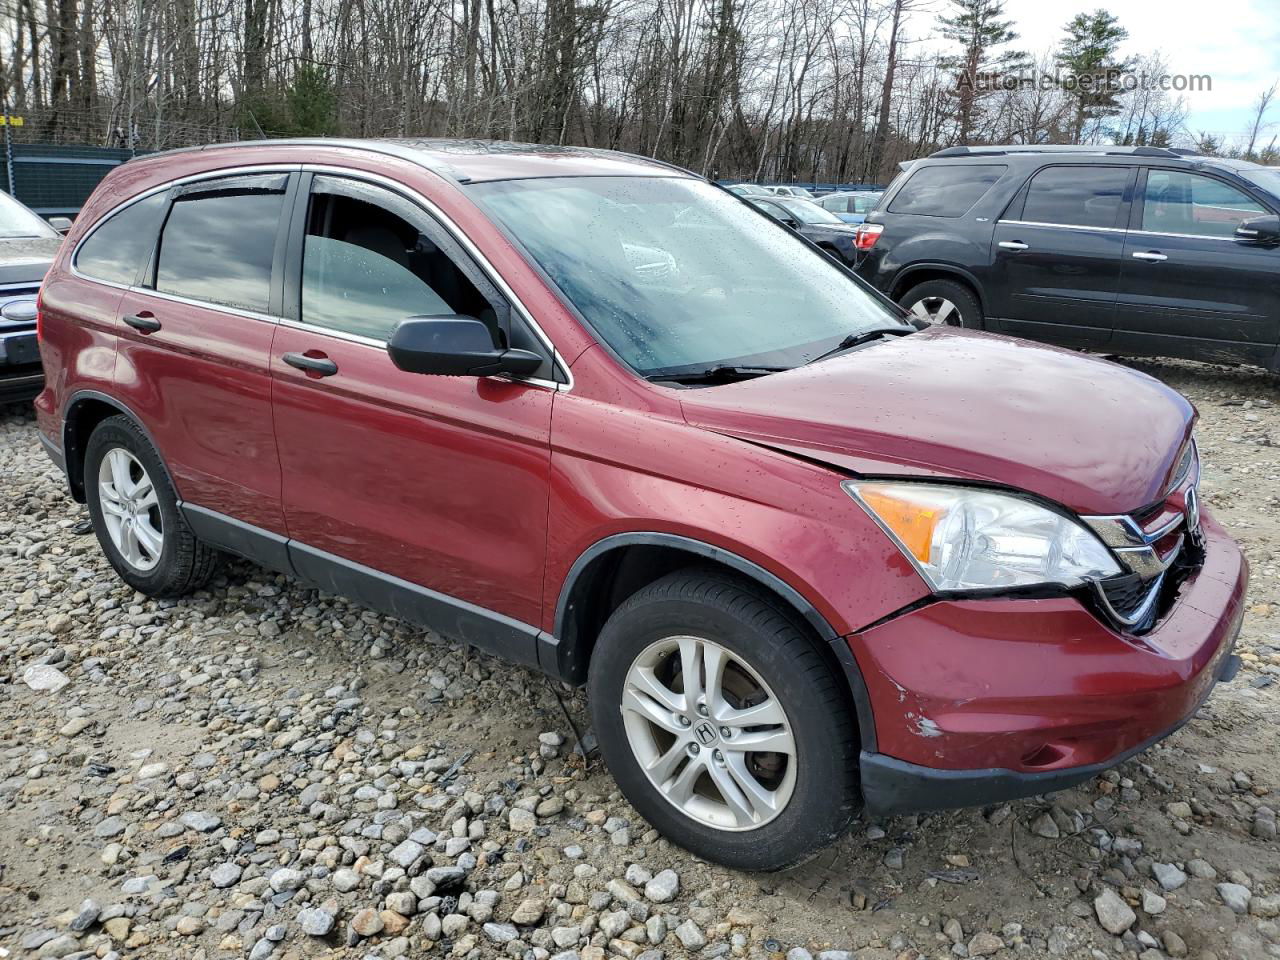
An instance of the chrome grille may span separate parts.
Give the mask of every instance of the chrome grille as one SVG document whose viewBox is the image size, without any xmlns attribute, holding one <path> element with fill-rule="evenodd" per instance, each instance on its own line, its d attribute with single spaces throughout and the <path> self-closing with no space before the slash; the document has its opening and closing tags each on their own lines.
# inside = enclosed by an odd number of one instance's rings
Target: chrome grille
<svg viewBox="0 0 1280 960">
<path fill-rule="evenodd" d="M 1086 516 L 1081 518 L 1111 550 L 1126 572 L 1097 584 L 1097 596 L 1104 613 L 1121 627 L 1136 632 L 1151 628 L 1158 611 L 1159 601 L 1174 569 L 1188 564 L 1192 547 L 1199 547 L 1199 457 L 1194 442 L 1189 440 L 1181 452 L 1164 500 L 1133 515 Z"/>
</svg>

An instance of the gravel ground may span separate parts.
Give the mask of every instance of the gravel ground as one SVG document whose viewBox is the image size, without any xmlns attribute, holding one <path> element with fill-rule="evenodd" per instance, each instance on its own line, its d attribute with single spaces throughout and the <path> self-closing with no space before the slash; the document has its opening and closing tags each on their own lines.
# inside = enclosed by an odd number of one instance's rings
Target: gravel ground
<svg viewBox="0 0 1280 960">
<path fill-rule="evenodd" d="M 1280 956 L 1280 853 L 1274 815 L 1280 697 L 1280 410 L 1278 381 L 1258 373 L 1185 364 L 1135 363 L 1186 392 L 1200 408 L 1205 497 L 1243 545 L 1253 565 L 1253 587 L 1240 645 L 1247 666 L 1184 730 L 1143 756 L 1076 790 L 994 808 L 866 823 L 814 862 L 785 875 L 747 875 L 700 862 L 659 838 L 620 797 L 607 771 L 575 749 L 586 716 L 583 699 L 531 673 L 242 563 L 230 564 L 210 590 L 182 602 L 151 602 L 129 591 L 111 573 L 91 535 L 76 533 L 83 515 L 40 450 L 32 417 L 23 408 L 0 409 L 0 807 L 0 957 L 397 957 L 666 958 L 731 956 L 879 960 L 976 956 L 1233 960 Z"/>
</svg>

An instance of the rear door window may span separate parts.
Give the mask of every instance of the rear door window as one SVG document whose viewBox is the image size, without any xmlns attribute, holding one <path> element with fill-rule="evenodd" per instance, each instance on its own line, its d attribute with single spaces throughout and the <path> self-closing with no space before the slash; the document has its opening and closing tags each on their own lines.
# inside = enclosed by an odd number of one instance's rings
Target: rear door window
<svg viewBox="0 0 1280 960">
<path fill-rule="evenodd" d="M 158 228 L 168 202 L 167 192 L 163 191 L 129 205 L 111 216 L 95 228 L 79 249 L 75 261 L 76 270 L 88 277 L 123 285 L 131 285 L 136 282 L 139 272 L 149 259 L 154 247 Z"/>
<path fill-rule="evenodd" d="M 1007 166 L 998 164 L 966 165 L 949 164 L 927 167 L 916 171 L 898 192 L 889 206 L 889 213 L 951 218 L 963 216 L 982 198 L 1007 170 Z"/>
<path fill-rule="evenodd" d="M 205 182 L 182 190 L 176 195 L 160 239 L 154 287 L 157 291 L 208 303 L 262 313 L 269 312 L 272 266 L 288 175 L 231 177 L 224 181 Z"/>
<path fill-rule="evenodd" d="M 1048 166 L 1034 175 L 1027 189 L 1021 220 L 1034 223 L 1105 228 L 1115 227 L 1131 175 L 1131 168 L 1116 166 L 1073 166 Z"/>
</svg>

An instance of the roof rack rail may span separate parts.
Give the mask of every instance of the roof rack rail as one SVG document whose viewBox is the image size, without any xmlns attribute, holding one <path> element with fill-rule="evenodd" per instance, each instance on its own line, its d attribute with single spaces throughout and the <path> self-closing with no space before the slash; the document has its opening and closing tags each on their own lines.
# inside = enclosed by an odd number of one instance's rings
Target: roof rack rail
<svg viewBox="0 0 1280 960">
<path fill-rule="evenodd" d="M 1167 158 L 1182 158 L 1200 155 L 1194 150 L 1145 146 L 1077 145 L 986 145 L 980 146 L 953 146 L 934 152 L 929 158 L 942 158 L 968 156 L 996 156 L 1016 154 L 1060 154 L 1133 156 Z"/>
</svg>

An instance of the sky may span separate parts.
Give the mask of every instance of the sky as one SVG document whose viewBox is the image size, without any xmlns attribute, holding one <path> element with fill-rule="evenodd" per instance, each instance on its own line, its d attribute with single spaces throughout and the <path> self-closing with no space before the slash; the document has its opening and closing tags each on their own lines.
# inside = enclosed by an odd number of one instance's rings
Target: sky
<svg viewBox="0 0 1280 960">
<path fill-rule="evenodd" d="M 1241 137 L 1252 120 L 1253 105 L 1259 94 L 1280 79 L 1280 0 L 1109 0 L 1006 0 L 1006 12 L 1020 35 L 1019 48 L 1035 54 L 1058 45 L 1064 24 L 1076 14 L 1106 7 L 1130 33 L 1121 53 L 1134 55 L 1159 50 L 1166 56 L 1172 74 L 1210 75 L 1211 90 L 1185 93 L 1190 110 L 1187 125 L 1192 132 L 1205 131 L 1228 140 Z M 1267 133 L 1280 135 L 1280 101 L 1268 113 L 1273 125 Z"/>
</svg>

